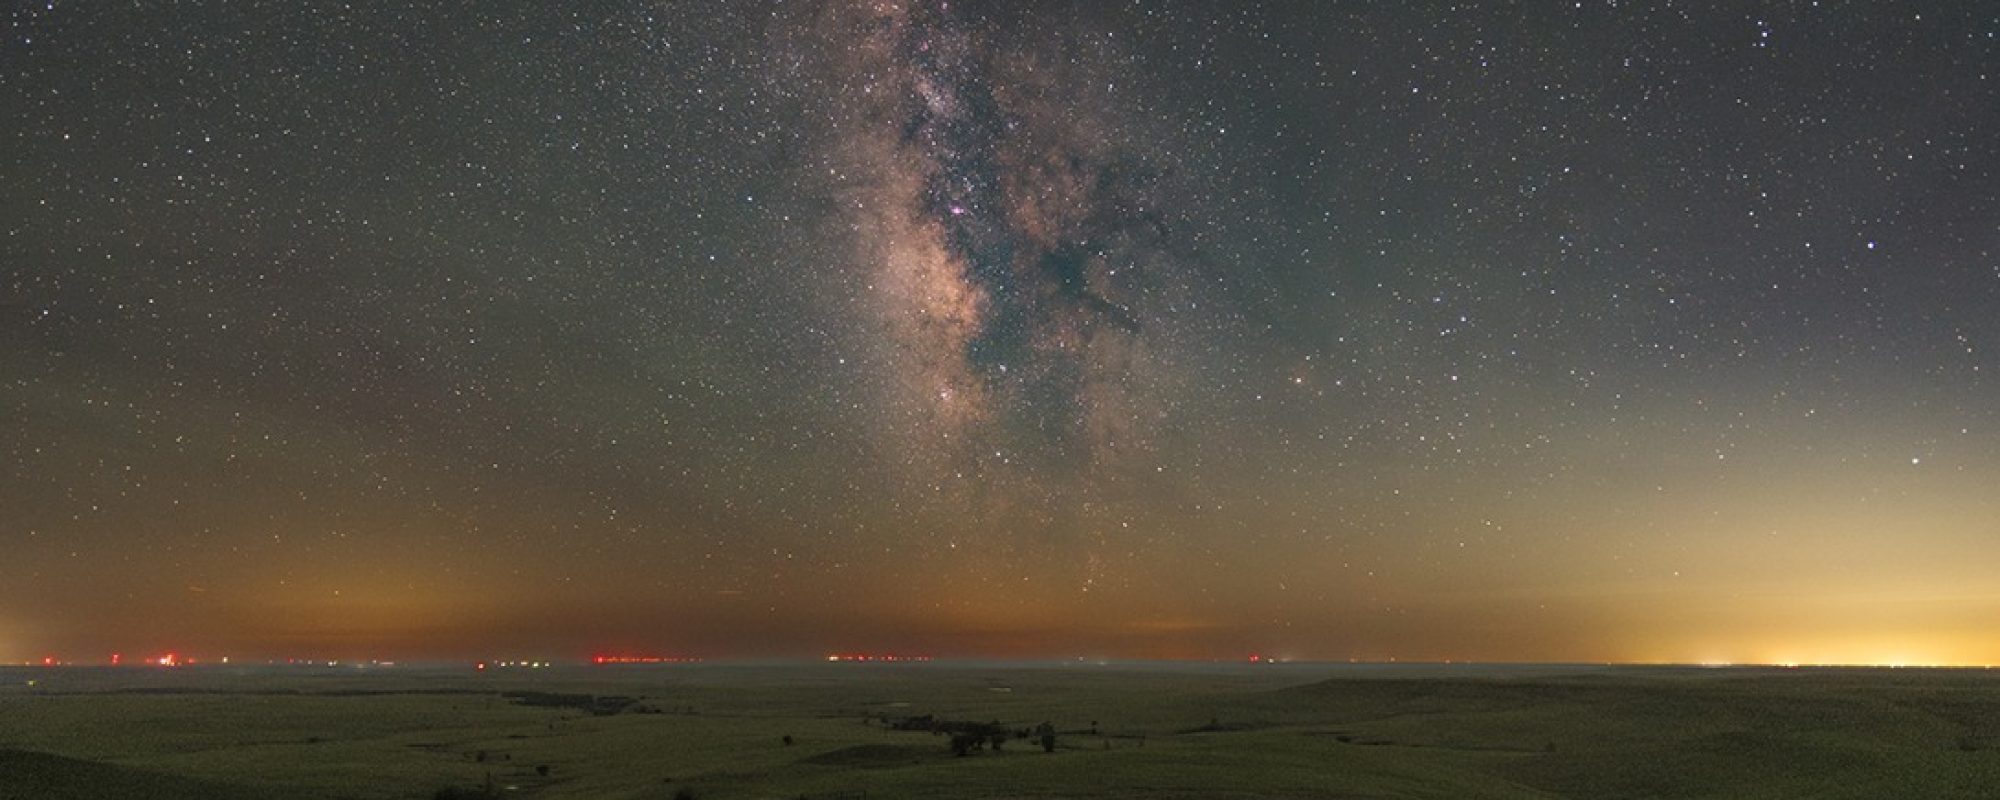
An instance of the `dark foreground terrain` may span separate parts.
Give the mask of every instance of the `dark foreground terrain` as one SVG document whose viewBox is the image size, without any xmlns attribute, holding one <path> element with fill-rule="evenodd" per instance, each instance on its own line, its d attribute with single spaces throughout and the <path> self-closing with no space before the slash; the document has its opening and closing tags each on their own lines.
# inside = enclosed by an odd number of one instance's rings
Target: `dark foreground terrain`
<svg viewBox="0 0 2000 800">
<path fill-rule="evenodd" d="M 177 669 L 0 669 L 0 798 L 600 798 L 1206 798 L 1994 797 L 2000 790 L 2000 673 L 1978 670 L 1814 670 L 1614 668 L 1066 665 L 1041 667 L 928 664 L 828 664 L 785 666 L 686 665 L 507 670 L 200 667 Z M 1038 727 L 1045 720 L 1056 732 L 1048 753 Z"/>
</svg>

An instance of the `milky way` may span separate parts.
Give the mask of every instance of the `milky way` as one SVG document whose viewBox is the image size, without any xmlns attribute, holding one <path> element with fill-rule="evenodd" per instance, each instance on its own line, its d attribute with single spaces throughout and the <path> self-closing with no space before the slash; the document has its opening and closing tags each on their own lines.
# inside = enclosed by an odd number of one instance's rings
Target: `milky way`
<svg viewBox="0 0 2000 800">
<path fill-rule="evenodd" d="M 944 461 L 986 472 L 1017 466 L 1056 481 L 1079 481 L 1113 468 L 1121 450 L 1142 450 L 1167 415 L 1162 395 L 1172 392 L 1172 363 L 1192 321 L 1171 299 L 1185 295 L 1194 241 L 1178 237 L 1160 205 L 1176 160 L 1116 86 L 1120 55 L 1115 38 L 1100 31 L 1049 34 L 1032 17 L 920 4 L 828 6 L 812 27 L 817 35 L 837 30 L 842 48 L 816 41 L 814 52 L 836 54 L 832 68 L 854 79 L 835 98 L 844 105 L 818 110 L 834 122 L 827 146 L 838 171 L 857 260 L 879 294 L 873 311 L 894 334 L 882 343 L 897 351 L 897 407 L 918 417 L 893 419 L 932 470 Z"/>
</svg>

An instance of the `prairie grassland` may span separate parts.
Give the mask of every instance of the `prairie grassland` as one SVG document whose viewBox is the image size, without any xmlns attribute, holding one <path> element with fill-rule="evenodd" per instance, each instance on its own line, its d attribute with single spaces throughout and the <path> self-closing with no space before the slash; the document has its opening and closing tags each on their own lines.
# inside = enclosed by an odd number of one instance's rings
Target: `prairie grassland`
<svg viewBox="0 0 2000 800">
<path fill-rule="evenodd" d="M 524 798 L 1250 798 L 1587 798 L 1992 797 L 2000 783 L 2000 675 L 1978 670 L 1825 670 L 1417 667 L 1384 670 L 1342 666 L 696 665 L 506 671 L 198 668 L 173 670 L 0 669 L 0 798 L 433 798 L 442 791 Z M 1053 754 L 1028 737 L 954 757 L 946 734 L 894 729 L 894 723 L 923 716 L 1024 730 L 1047 720 L 1059 730 Z M 520 691 L 631 698 L 621 713 L 599 715 L 576 705 L 523 703 Z"/>
</svg>

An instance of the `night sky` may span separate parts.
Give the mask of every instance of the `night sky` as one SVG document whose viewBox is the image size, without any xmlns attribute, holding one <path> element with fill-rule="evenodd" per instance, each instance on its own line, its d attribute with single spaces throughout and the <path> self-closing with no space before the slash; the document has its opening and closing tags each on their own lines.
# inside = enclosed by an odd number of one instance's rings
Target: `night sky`
<svg viewBox="0 0 2000 800">
<path fill-rule="evenodd" d="M 2000 18 L 1993 3 L 1482 3 L 1020 2 L 168 3 L 12 3 L 0 59 L 0 661 L 176 650 L 208 657 L 444 658 L 636 652 L 726 658 L 892 651 L 947 656 L 1873 663 L 2000 663 Z"/>
</svg>

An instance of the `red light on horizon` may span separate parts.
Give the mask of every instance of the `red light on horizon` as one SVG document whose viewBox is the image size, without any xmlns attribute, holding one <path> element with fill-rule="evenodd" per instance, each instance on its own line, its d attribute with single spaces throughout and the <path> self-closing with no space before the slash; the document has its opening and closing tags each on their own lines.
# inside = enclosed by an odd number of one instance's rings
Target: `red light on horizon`
<svg viewBox="0 0 2000 800">
<path fill-rule="evenodd" d="M 114 653 L 110 657 L 110 664 L 113 666 L 119 666 L 122 662 L 122 654 Z"/>
</svg>

